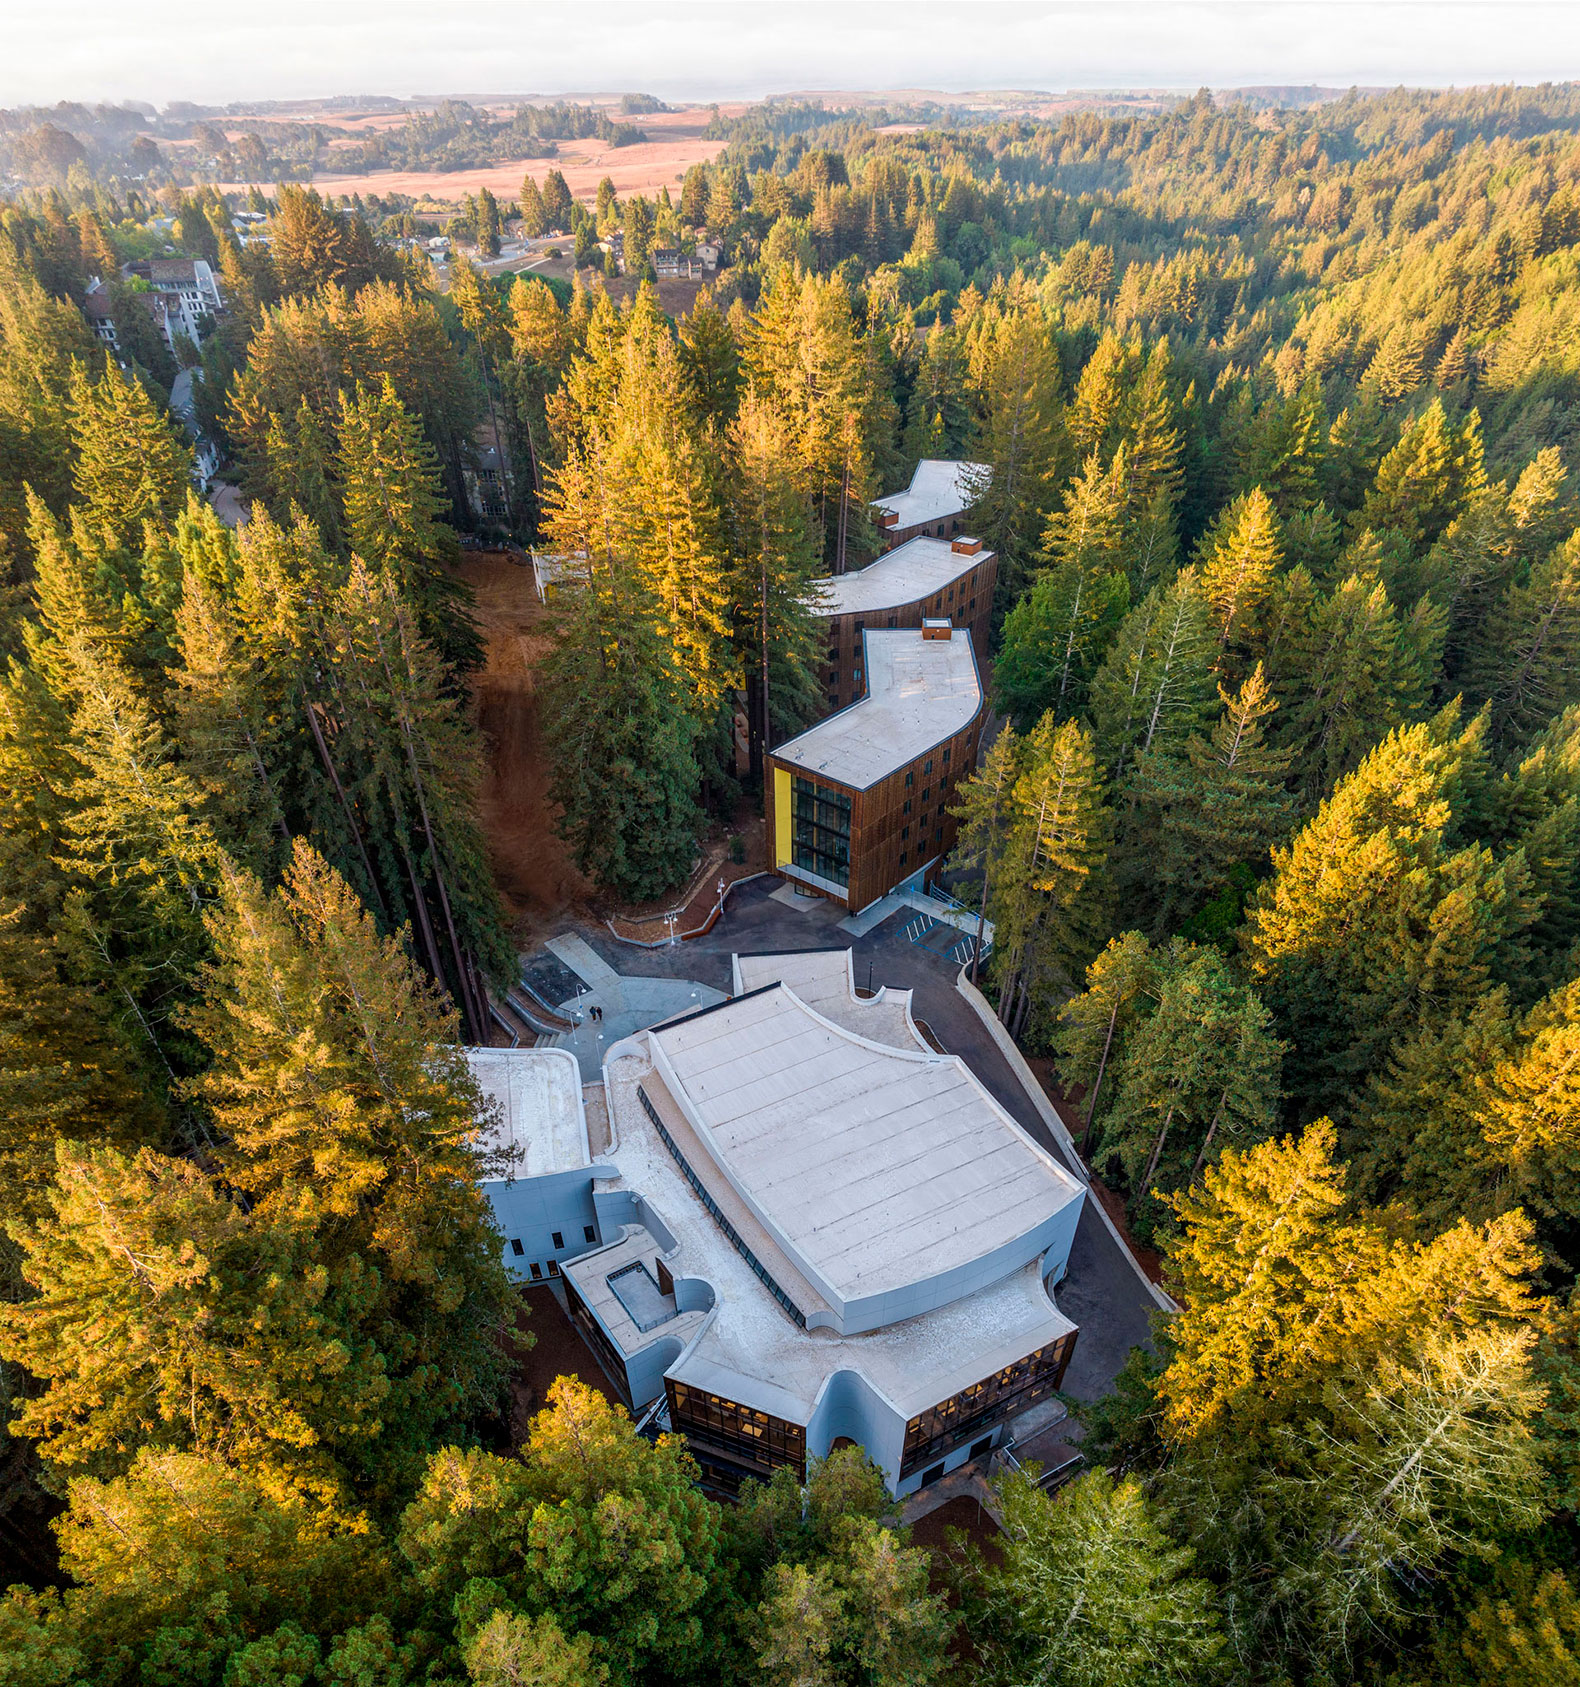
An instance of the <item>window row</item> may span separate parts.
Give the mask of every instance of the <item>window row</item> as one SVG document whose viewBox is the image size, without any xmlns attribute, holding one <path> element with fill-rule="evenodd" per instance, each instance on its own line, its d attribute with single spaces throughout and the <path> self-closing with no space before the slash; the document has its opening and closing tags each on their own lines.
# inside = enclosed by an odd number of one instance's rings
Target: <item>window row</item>
<svg viewBox="0 0 1580 1687">
<path fill-rule="evenodd" d="M 997 1420 L 1018 1415 L 1059 1389 L 1077 1335 L 1074 1331 L 934 1406 L 907 1423 L 900 1476 L 903 1477 Z"/>
<path fill-rule="evenodd" d="M 805 1427 L 668 1378 L 667 1385 L 672 1425 L 677 1431 L 703 1439 L 768 1469 L 787 1465 L 805 1477 Z"/>
</svg>

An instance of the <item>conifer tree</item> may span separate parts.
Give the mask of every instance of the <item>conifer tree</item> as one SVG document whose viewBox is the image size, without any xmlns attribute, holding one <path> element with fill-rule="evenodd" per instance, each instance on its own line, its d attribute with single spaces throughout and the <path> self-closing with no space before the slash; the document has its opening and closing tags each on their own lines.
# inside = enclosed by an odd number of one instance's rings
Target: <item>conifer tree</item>
<svg viewBox="0 0 1580 1687">
<path fill-rule="evenodd" d="M 1024 727 L 1051 710 L 1064 720 L 1080 714 L 1093 675 L 1128 606 L 1128 582 L 1122 560 L 1125 461 L 1122 448 L 1106 471 L 1093 455 L 1066 494 L 1064 509 L 1050 521 L 1043 539 L 1044 572 L 1005 620 L 1002 650 L 994 667 L 998 703 Z"/>
<path fill-rule="evenodd" d="M 1420 550 L 1433 543 L 1486 481 L 1478 414 L 1472 409 L 1457 428 L 1448 421 L 1440 398 L 1436 400 L 1407 426 L 1397 445 L 1383 459 L 1357 519 L 1359 526 L 1398 532 L 1413 549 Z"/>
<path fill-rule="evenodd" d="M 1219 641 L 1226 651 L 1253 643 L 1259 628 L 1259 613 L 1268 596 L 1281 561 L 1277 518 L 1267 494 L 1259 487 L 1233 501 L 1203 539 L 1196 555 L 1203 593 L 1212 609 Z"/>
<path fill-rule="evenodd" d="M 1429 596 L 1420 599 L 1409 617 L 1401 621 L 1373 567 L 1347 576 L 1330 595 L 1312 605 L 1307 621 L 1281 658 L 1286 693 L 1295 698 L 1281 738 L 1299 760 L 1295 777 L 1309 800 L 1334 785 L 1387 730 L 1424 712 L 1443 637 L 1443 616 Z"/>
<path fill-rule="evenodd" d="M 1013 1035 L 1025 1024 L 1041 984 L 1077 975 L 1093 945 L 1102 896 L 1101 876 L 1108 847 L 1108 818 L 1091 733 L 1076 721 L 1057 724 L 1050 713 L 1023 742 L 1022 768 L 1013 792 L 1014 817 L 993 908 L 998 953 L 999 1015 Z"/>
<path fill-rule="evenodd" d="M 271 898 L 251 876 L 232 870 L 209 928 L 216 956 L 203 997 L 185 1022 L 213 1053 L 213 1065 L 193 1086 L 224 1136 L 226 1178 L 247 1196 L 255 1226 L 308 1225 L 329 1281 L 348 1296 L 367 1297 L 359 1340 L 374 1345 L 384 1388 L 377 1474 L 384 1485 L 414 1480 L 432 1436 L 493 1405 L 503 1363 L 495 1341 L 509 1293 L 478 1177 L 483 1159 L 473 1137 L 485 1115 L 479 1090 L 455 1038 L 456 1024 L 395 938 L 383 938 L 344 880 L 298 840 L 284 887 Z"/>
<path fill-rule="evenodd" d="M 520 212 L 523 233 L 530 238 L 538 238 L 546 233 L 550 225 L 543 195 L 535 178 L 529 172 L 524 178 L 519 198 Z"/>
<path fill-rule="evenodd" d="M 974 523 L 984 540 L 998 555 L 996 601 L 1003 608 L 1014 603 L 1023 588 L 1045 520 L 1049 485 L 1062 451 L 1062 417 L 1058 399 L 1060 373 L 1058 354 L 1040 312 L 1029 306 L 1004 315 L 979 335 L 972 357 L 973 375 L 981 396 L 982 422 L 972 456 L 987 468 L 983 486 L 977 490 Z"/>
<path fill-rule="evenodd" d="M 1296 1047 L 1286 1070 L 1299 1106 L 1337 1105 L 1381 1062 L 1391 1041 L 1475 999 L 1505 943 L 1532 920 L 1527 868 L 1518 850 L 1499 861 L 1484 846 L 1451 847 L 1454 798 L 1467 763 L 1477 757 L 1484 728 L 1477 721 L 1462 729 L 1456 707 L 1427 724 L 1395 729 L 1338 787 L 1288 847 L 1274 850 L 1274 874 L 1256 893 L 1242 939 L 1253 982 Z"/>
<path fill-rule="evenodd" d="M 1492 704 L 1494 737 L 1502 743 L 1516 742 L 1539 727 L 1577 697 L 1577 658 L 1580 654 L 1580 537 L 1578 533 L 1532 569 L 1528 583 L 1511 587 L 1486 622 L 1469 655 L 1466 675 L 1472 696 L 1487 698 Z"/>
<path fill-rule="evenodd" d="M 573 201 L 563 174 L 557 167 L 547 172 L 542 190 L 547 229 L 568 229 L 570 221 Z"/>
<path fill-rule="evenodd" d="M 1100 1469 L 1085 1475 L 1055 1496 L 1045 1493 L 1027 1473 L 1000 1478 L 995 1487 L 1004 1518 L 1003 1563 L 988 1573 L 987 1594 L 997 1670 L 1007 1680 L 1056 1680 L 1074 1687 L 1125 1687 L 1137 1681 L 1186 1687 L 1216 1676 L 1225 1647 L 1213 1591 L 1208 1582 L 1189 1575 L 1193 1552 L 1175 1546 L 1157 1524 L 1138 1479 L 1115 1481 Z"/>
<path fill-rule="evenodd" d="M 1178 837 L 1178 848 L 1167 850 L 1167 860 L 1185 869 L 1170 875 L 1161 859 L 1155 873 L 1166 883 L 1170 878 L 1197 893 L 1222 885 L 1230 869 L 1241 864 L 1261 865 L 1270 846 L 1283 836 L 1290 803 L 1282 785 L 1289 757 L 1268 744 L 1263 724 L 1277 708 L 1259 664 L 1236 693 L 1220 690 L 1223 711 L 1208 740 L 1195 735 L 1186 747 L 1186 768 L 1160 805 L 1165 816 L 1164 847 Z"/>
<path fill-rule="evenodd" d="M 1122 1052 L 1129 1032 L 1156 1000 L 1161 963 L 1140 931 L 1128 931 L 1113 939 L 1085 970 L 1085 988 L 1065 1003 L 1055 1038 L 1061 1080 L 1067 1087 L 1080 1086 L 1086 1091 L 1081 1146 L 1089 1141 L 1112 1061 Z"/>
<path fill-rule="evenodd" d="M 1015 812 L 1012 798 L 1019 773 L 1020 744 L 1012 725 L 1006 721 L 985 752 L 979 769 L 960 784 L 957 790 L 958 806 L 949 812 L 959 823 L 956 847 L 951 859 L 953 866 L 981 869 L 982 883 L 978 925 L 972 956 L 972 981 L 976 980 L 982 953 L 982 926 L 994 895 L 997 878 L 1008 843 Z"/>
<path fill-rule="evenodd" d="M 338 471 L 343 507 L 346 546 L 372 569 L 390 573 L 416 610 L 421 630 L 451 676 L 473 671 L 482 664 L 481 641 L 470 616 L 470 592 L 449 570 L 459 558 L 459 542 L 442 517 L 447 503 L 441 491 L 436 459 L 397 396 L 387 376 L 377 392 L 361 388 L 342 396 L 338 436 Z"/>
<path fill-rule="evenodd" d="M 749 698 L 751 775 L 761 780 L 765 746 L 784 741 L 821 712 L 817 667 L 821 654 L 821 629 L 811 610 L 809 585 L 820 559 L 804 499 L 787 464 L 786 443 L 778 415 L 750 393 L 731 427 L 731 456 L 734 468 L 730 516 L 736 608 L 734 635 Z"/>
<path fill-rule="evenodd" d="M 697 1491 L 694 1465 L 678 1438 L 666 1436 L 653 1445 L 637 1435 L 627 1415 L 574 1377 L 561 1377 L 551 1386 L 545 1408 L 533 1419 L 521 1460 L 450 1446 L 433 1455 L 420 1488 L 401 1520 L 400 1547 L 435 1613 L 449 1612 L 470 1577 L 489 1577 L 510 1604 L 535 1617 L 550 1612 L 568 1633 L 584 1631 L 598 1638 L 595 1655 L 619 1683 L 634 1683 L 655 1674 L 695 1675 L 719 1664 L 725 1639 L 717 1576 L 723 1545 L 719 1507 Z"/>
<path fill-rule="evenodd" d="M 302 1499 L 326 1515 L 355 1516 L 342 1459 L 378 1430 L 380 1415 L 392 1402 L 381 1356 L 368 1342 L 345 1337 L 368 1286 L 355 1280 L 327 1281 L 305 1229 L 288 1216 L 257 1226 L 195 1164 L 141 1149 L 129 1157 L 111 1148 L 61 1144 L 46 1214 L 13 1229 L 33 1298 L 0 1308 L 0 1352 L 48 1385 L 21 1405 L 16 1422 L 55 1467 L 104 1479 L 126 1473 L 139 1447 L 178 1449 L 245 1463 L 277 1499 Z"/>
<path fill-rule="evenodd" d="M 122 546 L 141 541 L 143 521 L 172 520 L 184 500 L 191 463 L 190 454 L 155 408 L 141 382 L 108 364 L 96 382 L 79 371 L 72 383 L 72 429 L 76 460 L 72 484 L 86 520 Z"/>
<path fill-rule="evenodd" d="M 1089 710 L 1105 768 L 1117 784 L 1132 771 L 1137 756 L 1153 749 L 1180 748 L 1206 722 L 1211 705 L 1215 648 L 1208 606 L 1195 568 L 1186 568 L 1169 585 L 1156 587 L 1125 619 L 1092 682 Z"/>
</svg>

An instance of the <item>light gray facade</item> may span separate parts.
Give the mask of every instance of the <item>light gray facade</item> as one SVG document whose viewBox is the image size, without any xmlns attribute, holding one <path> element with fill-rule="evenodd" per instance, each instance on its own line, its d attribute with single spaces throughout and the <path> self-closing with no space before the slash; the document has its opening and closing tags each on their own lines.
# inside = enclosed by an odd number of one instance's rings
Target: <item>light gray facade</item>
<svg viewBox="0 0 1580 1687">
<path fill-rule="evenodd" d="M 850 1440 L 864 1446 L 902 1496 L 999 1441 L 1015 1417 L 1052 1397 L 1077 1335 L 1055 1303 L 1084 1197 L 1083 1189 L 1004 1113 L 958 1059 L 931 1051 L 916 1031 L 904 993 L 857 998 L 846 952 L 738 960 L 735 979 L 767 977 L 778 959 L 797 988 L 777 980 L 613 1046 L 603 1072 L 613 1142 L 604 1157 L 489 1188 L 506 1233 L 553 1257 L 573 1318 L 634 1412 L 665 1411 L 711 1480 L 725 1487 L 821 1456 Z"/>
</svg>

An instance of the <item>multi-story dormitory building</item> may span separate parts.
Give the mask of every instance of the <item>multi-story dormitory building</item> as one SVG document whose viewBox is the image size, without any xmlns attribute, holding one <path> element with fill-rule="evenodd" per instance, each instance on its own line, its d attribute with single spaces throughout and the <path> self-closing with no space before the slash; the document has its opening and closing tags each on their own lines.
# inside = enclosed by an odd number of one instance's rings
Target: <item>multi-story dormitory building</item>
<svg viewBox="0 0 1580 1687">
<path fill-rule="evenodd" d="M 996 555 L 973 536 L 957 536 L 951 539 L 914 538 L 862 569 L 815 581 L 815 608 L 827 634 L 822 678 L 829 710 L 840 709 L 863 696 L 865 688 L 862 643 L 866 631 L 918 628 L 928 619 L 948 619 L 955 627 L 968 630 L 981 668 L 986 672 L 990 620 L 996 576 Z"/>
<path fill-rule="evenodd" d="M 732 999 L 616 1043 L 605 1060 L 608 1141 L 589 1139 L 574 1062 L 557 1050 L 473 1050 L 480 1078 L 503 1104 L 499 1126 L 522 1156 L 514 1177 L 488 1184 L 510 1268 L 525 1279 L 552 1279 L 606 1375 L 633 1411 L 665 1413 L 714 1484 L 726 1490 L 854 1441 L 866 1448 L 900 1496 L 1002 1443 L 1015 1421 L 1058 1389 L 1078 1333 L 1054 1302 L 1082 1205 L 1082 1187 L 999 1106 L 959 1057 L 935 1053 L 917 1032 L 907 991 L 857 997 L 848 951 L 735 957 Z"/>
<path fill-rule="evenodd" d="M 941 539 L 960 533 L 967 513 L 983 494 L 989 472 L 986 465 L 960 461 L 922 459 L 914 472 L 908 489 L 874 501 L 874 506 L 887 548 L 892 549 L 917 536 L 929 536 Z"/>
<path fill-rule="evenodd" d="M 856 914 L 899 887 L 921 888 L 954 845 L 957 824 L 949 814 L 958 781 L 974 769 L 985 700 L 973 640 L 943 617 L 913 630 L 863 631 L 861 650 L 862 696 L 767 755 L 765 784 L 769 848 L 774 869 L 802 888 L 842 902 Z"/>
</svg>

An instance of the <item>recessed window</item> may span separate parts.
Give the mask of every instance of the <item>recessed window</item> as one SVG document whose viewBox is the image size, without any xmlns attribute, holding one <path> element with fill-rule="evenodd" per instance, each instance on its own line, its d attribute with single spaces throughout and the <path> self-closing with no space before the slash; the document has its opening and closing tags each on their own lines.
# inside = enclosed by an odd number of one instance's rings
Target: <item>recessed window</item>
<svg viewBox="0 0 1580 1687">
<path fill-rule="evenodd" d="M 533 1280 L 541 1280 L 543 1276 L 542 1267 L 538 1262 L 532 1262 L 530 1268 Z"/>
<path fill-rule="evenodd" d="M 924 775 L 930 775 L 932 771 L 933 765 L 932 759 L 930 757 L 925 761 L 923 771 Z"/>
<path fill-rule="evenodd" d="M 908 825 L 903 827 L 902 826 L 901 835 L 902 840 L 908 839 L 910 832 L 910 828 Z"/>
<path fill-rule="evenodd" d="M 890 616 L 887 622 L 888 629 L 894 629 L 897 625 L 896 617 Z"/>
<path fill-rule="evenodd" d="M 521 1240 L 512 1238 L 510 1242 L 510 1246 L 514 1256 L 519 1257 L 524 1256 L 524 1247 Z"/>
<path fill-rule="evenodd" d="M 945 747 L 942 753 L 942 765 L 947 766 L 950 759 L 951 747 Z"/>
<path fill-rule="evenodd" d="M 557 1261 L 551 1259 L 548 1263 L 548 1273 L 551 1278 L 558 1278 L 560 1274 L 559 1266 Z"/>
<path fill-rule="evenodd" d="M 908 852 L 902 851 L 899 858 L 899 864 L 902 869 L 906 866 L 908 858 Z"/>
<path fill-rule="evenodd" d="M 905 775 L 905 789 L 911 789 L 913 782 L 913 772 L 908 770 Z"/>
<path fill-rule="evenodd" d="M 593 1243 L 596 1239 L 596 1235 L 594 1226 L 584 1226 L 584 1238 L 587 1243 Z"/>
<path fill-rule="evenodd" d="M 912 808 L 911 799 L 906 799 L 903 804 L 902 814 L 910 815 Z"/>
<path fill-rule="evenodd" d="M 565 1245 L 562 1232 L 556 1231 L 552 1233 L 552 1239 L 553 1245 L 556 1250 L 562 1250 Z"/>
</svg>

